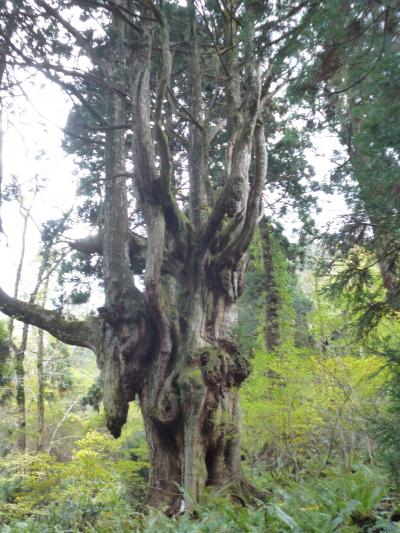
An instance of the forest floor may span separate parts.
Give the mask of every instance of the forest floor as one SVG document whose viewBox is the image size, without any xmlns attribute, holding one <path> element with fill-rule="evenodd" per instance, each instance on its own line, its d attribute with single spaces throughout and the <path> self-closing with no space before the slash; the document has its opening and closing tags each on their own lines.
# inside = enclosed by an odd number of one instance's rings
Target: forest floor
<svg viewBox="0 0 400 533">
<path fill-rule="evenodd" d="M 255 350 L 253 361 L 253 372 L 242 391 L 243 420 L 242 443 L 243 469 L 247 478 L 267 496 L 246 506 L 231 502 L 222 494 L 207 491 L 194 514 L 171 518 L 144 506 L 148 468 L 147 451 L 139 409 L 132 405 L 129 421 L 120 439 L 113 440 L 104 429 L 103 414 L 81 404 L 71 414 L 46 452 L 29 451 L 23 454 L 11 450 L 0 460 L 0 532 L 5 533 L 96 532 L 100 533 L 157 532 L 260 532 L 282 533 L 288 531 L 304 533 L 400 532 L 400 495 L 373 438 L 372 421 L 386 400 L 378 393 L 387 378 L 381 360 L 374 356 L 338 356 L 333 353 L 306 353 L 300 350 L 287 350 L 284 356 Z M 57 400 L 53 397 L 46 408 L 51 411 L 69 393 L 65 392 Z M 34 433 L 27 444 L 33 449 Z"/>
</svg>

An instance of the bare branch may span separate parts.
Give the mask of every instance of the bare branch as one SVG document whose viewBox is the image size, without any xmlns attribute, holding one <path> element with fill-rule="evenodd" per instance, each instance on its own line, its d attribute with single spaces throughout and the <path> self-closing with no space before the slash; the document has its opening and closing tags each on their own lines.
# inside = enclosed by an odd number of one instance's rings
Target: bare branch
<svg viewBox="0 0 400 533">
<path fill-rule="evenodd" d="M 34 304 L 30 304 L 9 296 L 0 287 L 0 311 L 10 317 L 13 317 L 18 320 L 43 329 L 64 343 L 77 346 L 85 347 L 95 351 L 99 336 L 98 331 L 99 323 L 97 319 L 82 321 L 74 319 L 67 319 L 56 311 L 46 309 Z"/>
<path fill-rule="evenodd" d="M 128 232 L 129 244 L 129 254 L 131 266 L 134 273 L 141 274 L 145 267 L 147 249 L 148 243 L 146 238 L 131 231 Z M 102 255 L 103 251 L 103 238 L 101 233 L 68 242 L 68 245 L 73 249 L 85 254 L 97 254 Z M 175 257 L 164 248 L 162 271 L 163 273 L 167 273 L 176 277 L 178 276 L 182 265 L 176 257 Z"/>
<path fill-rule="evenodd" d="M 194 124 L 199 130 L 204 131 L 204 126 L 197 120 L 196 119 L 185 106 L 181 105 L 174 94 L 170 89 L 168 89 L 168 93 L 171 97 L 173 103 L 177 111 L 178 112 L 182 112 L 178 115 L 183 119 L 185 114 L 188 120 Z"/>
<path fill-rule="evenodd" d="M 10 61 L 9 64 L 13 66 L 22 67 L 34 67 L 41 71 L 47 76 L 48 70 L 53 71 L 60 72 L 64 75 L 88 80 L 113 91 L 130 102 L 131 99 L 130 95 L 121 88 L 110 83 L 105 80 L 91 74 L 78 69 L 73 69 L 65 68 L 60 65 L 56 65 L 46 61 L 42 62 L 37 62 L 23 55 L 20 50 L 14 49 L 23 60 L 24 61 Z"/>
</svg>

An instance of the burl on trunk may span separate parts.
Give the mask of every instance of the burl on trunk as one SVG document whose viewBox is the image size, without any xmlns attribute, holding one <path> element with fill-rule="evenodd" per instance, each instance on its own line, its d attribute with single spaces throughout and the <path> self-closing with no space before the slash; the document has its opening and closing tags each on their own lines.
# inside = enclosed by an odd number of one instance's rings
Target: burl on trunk
<svg viewBox="0 0 400 533">
<path fill-rule="evenodd" d="M 239 438 L 240 415 L 239 411 L 238 388 L 248 374 L 248 363 L 239 354 L 233 338 L 233 329 L 236 320 L 235 299 L 241 293 L 242 260 L 235 270 L 214 271 L 208 260 L 200 265 L 193 265 L 186 273 L 186 282 L 178 284 L 173 278 L 166 280 L 162 309 L 167 321 L 153 319 L 125 297 L 121 297 L 119 311 L 114 308 L 114 317 L 104 319 L 102 332 L 103 338 L 98 355 L 104 386 L 104 402 L 108 427 L 114 436 L 118 436 L 126 419 L 129 402 L 137 395 L 142 409 L 150 455 L 149 503 L 156 506 L 167 506 L 172 513 L 180 510 L 183 493 L 188 496 L 186 506 L 198 499 L 206 485 L 229 486 L 232 494 L 243 499 L 244 482 L 240 467 Z"/>
</svg>

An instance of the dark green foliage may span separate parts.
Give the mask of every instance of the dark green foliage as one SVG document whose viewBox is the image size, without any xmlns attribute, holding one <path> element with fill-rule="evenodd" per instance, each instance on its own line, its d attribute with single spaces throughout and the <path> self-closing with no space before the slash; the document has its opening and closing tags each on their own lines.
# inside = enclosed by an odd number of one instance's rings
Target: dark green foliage
<svg viewBox="0 0 400 533">
<path fill-rule="evenodd" d="M 389 405 L 386 410 L 378 413 L 376 417 L 370 420 L 371 426 L 379 444 L 381 462 L 387 469 L 397 489 L 400 490 L 400 441 L 399 437 L 400 433 L 400 363 L 399 346 L 390 339 L 383 340 L 383 348 L 382 353 L 388 361 L 388 367 L 391 373 L 390 381 L 383 387 L 382 393 L 389 399 Z"/>
<path fill-rule="evenodd" d="M 49 247 L 55 244 L 60 235 L 66 230 L 70 227 L 67 221 L 68 217 L 67 215 L 59 219 L 52 219 L 48 220 L 42 225 L 41 232 L 41 238 L 43 243 Z"/>
<path fill-rule="evenodd" d="M 336 167 L 332 172 L 330 190 L 345 195 L 350 212 L 337 232 L 325 235 L 325 244 L 329 252 L 325 265 L 325 273 L 331 274 L 333 269 L 338 266 L 339 272 L 335 272 L 335 287 L 344 290 L 350 289 L 358 300 L 358 310 L 364 309 L 366 321 L 372 314 L 377 318 L 384 315 L 382 308 L 386 305 L 398 310 L 400 301 L 399 280 L 400 219 L 398 187 L 400 167 L 399 150 L 400 128 L 398 82 L 400 78 L 398 55 L 399 13 L 390 2 L 360 2 L 350 3 L 332 1 L 324 4 L 327 18 L 315 17 L 309 37 L 310 43 L 318 43 L 320 51 L 312 61 L 305 62 L 300 90 L 293 100 L 300 98 L 313 114 L 319 111 L 322 121 L 317 127 L 328 130 L 340 140 L 343 149 L 336 154 Z M 375 294 L 368 290 L 374 276 L 374 265 L 380 266 L 381 284 L 374 283 Z M 337 9 L 337 16 L 331 20 L 333 9 Z M 363 258 L 360 248 L 367 254 Z"/>
<path fill-rule="evenodd" d="M 283 99 L 273 115 L 269 116 L 268 132 L 269 136 L 268 181 L 266 185 L 266 200 L 268 207 L 273 213 L 273 217 L 277 219 L 291 211 L 295 211 L 303 224 L 302 231 L 309 233 L 313 227 L 312 220 L 309 215 L 310 211 L 315 205 L 315 198 L 312 194 L 317 184 L 313 179 L 314 175 L 314 169 L 307 160 L 305 152 L 311 146 L 310 133 L 306 126 L 298 126 L 303 122 L 302 117 L 295 113 L 287 114 L 288 101 Z"/>
<path fill-rule="evenodd" d="M 91 385 L 86 394 L 82 397 L 81 402 L 83 406 L 91 406 L 95 411 L 99 412 L 100 407 L 102 400 L 102 389 L 103 385 L 100 377 L 98 377 L 95 382 Z"/>
<path fill-rule="evenodd" d="M 92 256 L 75 251 L 61 262 L 58 274 L 58 301 L 54 300 L 57 307 L 63 308 L 65 304 L 79 305 L 88 302 L 93 289 L 93 285 L 102 284 L 102 257 L 95 255 Z"/>
</svg>

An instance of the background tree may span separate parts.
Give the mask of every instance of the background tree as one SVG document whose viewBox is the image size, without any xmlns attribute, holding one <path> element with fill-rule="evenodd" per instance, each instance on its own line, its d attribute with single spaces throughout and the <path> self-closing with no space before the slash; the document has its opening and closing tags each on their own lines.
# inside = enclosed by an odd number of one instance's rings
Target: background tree
<svg viewBox="0 0 400 533">
<path fill-rule="evenodd" d="M 332 271 L 332 260 L 340 262 L 355 250 L 352 261 L 346 261 L 347 267 L 341 269 L 341 275 L 337 278 L 338 286 L 368 285 L 370 277 L 356 250 L 360 246 L 375 256 L 381 271 L 383 292 L 378 290 L 370 301 L 373 305 L 375 318 L 387 312 L 389 307 L 397 309 L 399 272 L 398 267 L 398 220 L 399 206 L 397 190 L 399 169 L 398 138 L 398 81 L 399 13 L 395 6 L 389 2 L 378 3 L 370 2 L 363 3 L 329 2 L 327 13 L 337 8 L 340 15 L 333 24 L 325 24 L 329 17 L 314 26 L 314 37 L 321 43 L 321 51 L 304 69 L 303 94 L 302 101 L 311 104 L 312 113 L 320 112 L 321 120 L 312 119 L 316 128 L 327 128 L 341 143 L 343 150 L 335 154 L 335 168 L 332 173 L 330 186 L 332 191 L 339 191 L 345 195 L 350 212 L 340 230 L 326 235 L 326 241 L 330 254 L 326 267 Z"/>
<path fill-rule="evenodd" d="M 372 423 L 382 444 L 381 450 L 396 482 L 399 451 L 396 438 L 399 414 L 399 364 L 395 354 L 398 349 L 398 338 L 394 324 L 398 320 L 399 288 L 399 152 L 399 61 L 399 10 L 397 5 L 390 2 L 350 2 L 330 3 L 328 9 L 337 7 L 340 14 L 332 25 L 321 24 L 322 33 L 315 29 L 322 48 L 317 58 L 304 69 L 306 80 L 304 84 L 313 113 L 318 109 L 322 118 L 319 127 L 326 128 L 340 140 L 343 149 L 336 154 L 336 167 L 331 176 L 331 190 L 338 191 L 345 195 L 350 212 L 340 228 L 324 236 L 326 251 L 321 272 L 330 275 L 329 293 L 334 297 L 345 298 L 359 336 L 366 345 L 366 349 L 385 355 L 392 374 L 386 389 L 392 406 L 388 413 L 378 412 Z"/>
</svg>

